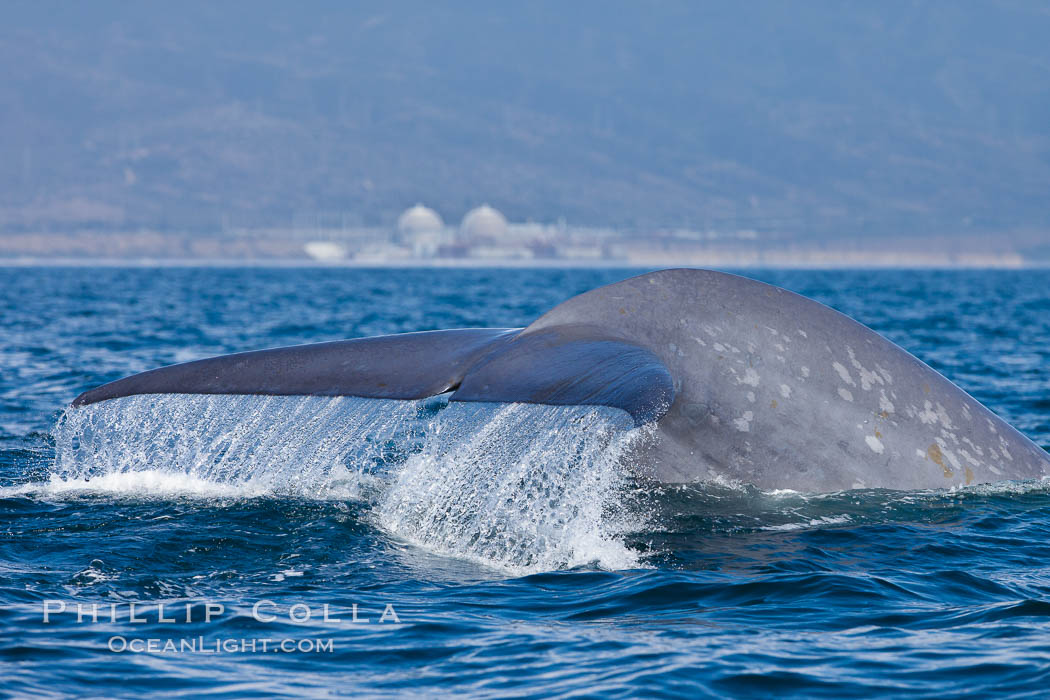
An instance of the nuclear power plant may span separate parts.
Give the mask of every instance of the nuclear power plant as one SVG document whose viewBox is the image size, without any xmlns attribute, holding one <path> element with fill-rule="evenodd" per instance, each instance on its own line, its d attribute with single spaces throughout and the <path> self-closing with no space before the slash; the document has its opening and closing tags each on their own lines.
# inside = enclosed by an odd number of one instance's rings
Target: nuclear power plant
<svg viewBox="0 0 1050 700">
<path fill-rule="evenodd" d="M 874 247 L 861 241 L 850 247 L 805 247 L 788 239 L 750 229 L 713 225 L 700 230 L 681 228 L 630 230 L 570 225 L 563 220 L 553 223 L 513 222 L 492 205 L 483 202 L 463 214 L 457 223 L 449 223 L 436 209 L 419 202 L 405 209 L 389 226 L 370 227 L 325 225 L 323 217 L 289 231 L 269 233 L 297 241 L 299 255 L 321 263 L 363 265 L 593 265 L 660 266 L 672 265 L 719 266 L 803 266 L 812 267 L 865 266 L 940 266 L 1021 267 L 1026 261 L 1014 251 L 975 250 L 950 252 L 950 247 L 917 248 L 915 241 L 904 239 L 894 241 L 881 240 Z M 257 230 L 244 233 L 262 241 L 264 233 Z"/>
</svg>

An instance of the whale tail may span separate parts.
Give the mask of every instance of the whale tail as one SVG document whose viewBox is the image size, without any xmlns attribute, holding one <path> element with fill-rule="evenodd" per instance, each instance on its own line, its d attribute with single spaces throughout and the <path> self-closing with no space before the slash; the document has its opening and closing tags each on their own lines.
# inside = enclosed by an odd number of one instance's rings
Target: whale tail
<svg viewBox="0 0 1050 700">
<path fill-rule="evenodd" d="M 452 391 L 451 401 L 517 402 L 556 405 L 603 405 L 625 410 L 640 425 L 658 420 L 672 404 L 675 392 L 669 371 L 651 351 L 597 328 L 571 326 L 526 333 L 521 329 L 463 329 L 410 333 L 330 342 L 239 353 L 168 366 L 124 378 L 84 392 L 72 402 L 77 407 L 131 395 L 152 394 L 309 395 L 415 400 Z"/>
</svg>

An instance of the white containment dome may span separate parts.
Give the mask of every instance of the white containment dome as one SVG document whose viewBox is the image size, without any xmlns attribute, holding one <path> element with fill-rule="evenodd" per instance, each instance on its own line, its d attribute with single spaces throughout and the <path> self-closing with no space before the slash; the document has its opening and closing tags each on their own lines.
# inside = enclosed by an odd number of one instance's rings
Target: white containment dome
<svg viewBox="0 0 1050 700">
<path fill-rule="evenodd" d="M 440 216 L 433 210 L 421 204 L 417 204 L 402 213 L 398 220 L 397 228 L 400 233 L 412 234 L 441 231 L 445 225 Z"/>
<path fill-rule="evenodd" d="M 507 219 L 497 210 L 485 204 L 468 212 L 461 223 L 461 233 L 468 238 L 503 238 L 507 231 Z"/>
</svg>

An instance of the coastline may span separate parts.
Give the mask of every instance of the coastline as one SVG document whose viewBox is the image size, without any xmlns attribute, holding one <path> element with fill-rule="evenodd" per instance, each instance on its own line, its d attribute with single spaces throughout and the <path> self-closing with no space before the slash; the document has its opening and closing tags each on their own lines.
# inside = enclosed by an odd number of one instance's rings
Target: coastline
<svg viewBox="0 0 1050 700">
<path fill-rule="evenodd" d="M 652 269 L 672 267 L 688 267 L 738 269 L 857 270 L 933 269 L 956 270 L 1035 270 L 1050 269 L 1050 260 L 1029 260 L 1017 257 L 918 256 L 910 260 L 903 254 L 884 257 L 845 256 L 820 259 L 801 257 L 796 259 L 776 257 L 747 259 L 715 257 L 708 259 L 657 258 L 639 260 L 459 258 L 363 260 L 321 260 L 297 258 L 192 258 L 42 257 L 34 256 L 0 257 L 0 268 L 126 267 L 131 268 L 255 268 L 440 269 Z"/>
</svg>

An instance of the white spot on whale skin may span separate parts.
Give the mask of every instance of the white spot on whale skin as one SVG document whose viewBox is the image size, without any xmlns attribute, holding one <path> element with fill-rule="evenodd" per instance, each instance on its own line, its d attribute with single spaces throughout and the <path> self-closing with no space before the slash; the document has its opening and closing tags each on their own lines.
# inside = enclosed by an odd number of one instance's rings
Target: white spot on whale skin
<svg viewBox="0 0 1050 700">
<path fill-rule="evenodd" d="M 936 408 L 938 419 L 946 429 L 950 430 L 954 427 L 950 417 L 944 407 L 940 403 L 936 403 Z"/>
<path fill-rule="evenodd" d="M 838 393 L 844 400 L 852 402 L 853 398 L 851 392 L 843 387 L 838 387 Z"/>
<path fill-rule="evenodd" d="M 715 342 L 713 346 L 716 351 L 719 352 L 723 352 L 721 353 L 727 352 L 726 348 L 720 343 Z"/>
<path fill-rule="evenodd" d="M 808 338 L 808 336 L 804 330 L 798 329 L 797 332 L 800 336 L 804 338 Z"/>
<path fill-rule="evenodd" d="M 800 368 L 803 377 L 808 378 L 810 375 L 810 370 L 807 366 L 803 366 Z"/>
<path fill-rule="evenodd" d="M 760 376 L 754 369 L 749 367 L 745 372 L 744 378 L 740 381 L 745 384 L 756 387 L 760 384 Z"/>
<path fill-rule="evenodd" d="M 896 412 L 893 404 L 886 395 L 885 390 L 880 391 L 879 406 L 880 410 L 888 414 Z"/>
<path fill-rule="evenodd" d="M 933 410 L 933 405 L 931 401 L 927 400 L 924 403 L 924 410 L 918 413 L 919 420 L 924 424 L 936 424 L 938 421 L 938 416 L 937 412 Z"/>
<path fill-rule="evenodd" d="M 871 450 L 878 454 L 882 454 L 884 451 L 884 445 L 877 437 L 869 435 L 865 437 L 865 441 Z"/>
<path fill-rule="evenodd" d="M 942 453 L 955 471 L 960 471 L 963 467 L 953 452 L 948 449 L 945 441 L 941 438 L 935 438 L 935 442 L 939 445 Z"/>
<path fill-rule="evenodd" d="M 779 388 L 782 398 L 789 398 L 791 394 L 791 390 L 789 386 L 785 384 L 781 384 Z"/>
<path fill-rule="evenodd" d="M 748 401 L 753 403 L 756 399 L 755 395 L 753 391 L 749 391 L 746 396 L 747 396 Z"/>
<path fill-rule="evenodd" d="M 741 432 L 749 432 L 750 428 L 750 422 L 753 418 L 753 411 L 745 411 L 741 418 L 734 420 L 734 427 Z"/>
<path fill-rule="evenodd" d="M 849 346 L 845 346 L 849 355 L 851 364 L 859 373 L 862 389 L 866 391 L 870 390 L 875 384 L 884 384 L 884 379 L 875 372 L 870 371 L 863 367 L 857 359 L 854 350 Z"/>
<path fill-rule="evenodd" d="M 842 380 L 851 386 L 856 386 L 855 382 L 846 367 L 836 361 L 832 366 L 839 375 Z"/>
</svg>

